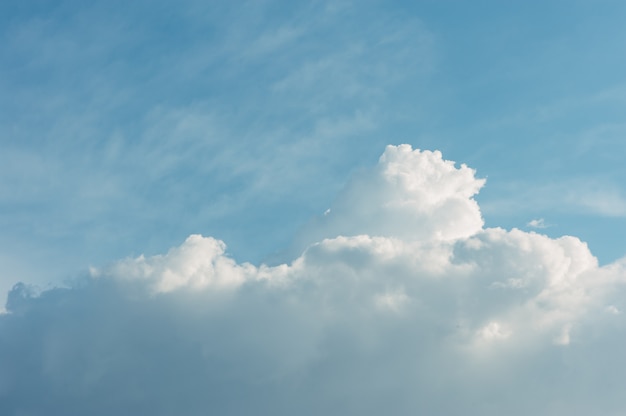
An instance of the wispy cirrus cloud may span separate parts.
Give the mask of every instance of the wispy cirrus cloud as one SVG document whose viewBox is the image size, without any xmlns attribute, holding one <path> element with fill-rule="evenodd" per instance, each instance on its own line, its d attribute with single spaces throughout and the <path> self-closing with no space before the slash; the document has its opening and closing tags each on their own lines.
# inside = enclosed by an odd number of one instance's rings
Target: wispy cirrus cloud
<svg viewBox="0 0 626 416">
<path fill-rule="evenodd" d="M 572 179 L 539 185 L 526 183 L 510 184 L 510 192 L 504 197 L 486 202 L 483 206 L 484 212 L 501 214 L 515 212 L 526 212 L 539 213 L 547 211 L 566 213 L 620 217 L 626 216 L 626 198 L 618 187 L 605 180 L 595 180 L 581 177 L 578 181 Z"/>
<path fill-rule="evenodd" d="M 0 200 L 4 212 L 0 221 L 6 224 L 0 247 L 18 262 L 57 265 L 60 273 L 70 263 L 73 271 L 136 251 L 159 252 L 190 233 L 199 231 L 226 238 L 242 257 L 257 262 L 287 243 L 297 226 L 328 201 L 357 162 L 376 156 L 372 146 L 358 147 L 365 140 L 382 146 L 386 138 L 375 133 L 390 115 L 385 109 L 395 88 L 410 77 L 417 86 L 426 81 L 435 57 L 433 39 L 423 23 L 398 18 L 389 13 L 374 13 L 377 23 L 363 27 L 363 16 L 353 4 L 339 9 L 315 2 L 285 7 L 276 15 L 273 3 L 250 2 L 235 7 L 224 1 L 203 5 L 189 0 L 175 7 L 137 3 L 118 14 L 109 4 L 58 2 L 47 8 L 27 8 L 2 30 L 0 84 L 10 99 L 0 101 L 0 133 L 2 140 Z M 261 219 L 278 216 L 290 222 L 284 233 L 272 233 L 275 243 L 265 242 L 263 251 L 247 233 L 268 234 Z M 67 244 L 75 244 L 76 258 L 70 260 L 58 250 Z M 240 215 L 252 204 L 257 208 L 251 216 Z M 0 266 L 0 273 L 13 274 L 14 268 Z M 7 291 L 9 283 L 2 279 L 0 291 Z M 25 253 L 37 254 L 36 261 L 27 260 Z M 285 209 L 286 198 L 294 209 Z"/>
</svg>

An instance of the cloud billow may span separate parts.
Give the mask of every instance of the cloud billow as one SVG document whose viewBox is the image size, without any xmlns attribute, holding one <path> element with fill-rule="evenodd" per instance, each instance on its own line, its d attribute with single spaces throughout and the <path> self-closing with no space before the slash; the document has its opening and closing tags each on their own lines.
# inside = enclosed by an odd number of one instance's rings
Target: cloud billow
<svg viewBox="0 0 626 416">
<path fill-rule="evenodd" d="M 626 410 L 621 371 L 626 363 L 620 348 L 626 340 L 624 321 L 626 265 L 623 260 L 601 267 L 584 242 L 574 237 L 552 238 L 515 229 L 485 228 L 474 196 L 484 184 L 469 167 L 444 160 L 439 152 L 418 151 L 406 145 L 387 147 L 377 166 L 352 180 L 326 215 L 304 232 L 309 246 L 292 262 L 275 266 L 239 264 L 225 254 L 226 244 L 213 238 L 194 235 L 164 255 L 126 259 L 96 271 L 66 287 L 37 292 L 22 283 L 14 287 L 0 322 L 0 413 L 8 415 L 138 415 L 270 414 L 275 415 L 347 415 L 412 414 L 487 415 L 618 414 Z"/>
</svg>

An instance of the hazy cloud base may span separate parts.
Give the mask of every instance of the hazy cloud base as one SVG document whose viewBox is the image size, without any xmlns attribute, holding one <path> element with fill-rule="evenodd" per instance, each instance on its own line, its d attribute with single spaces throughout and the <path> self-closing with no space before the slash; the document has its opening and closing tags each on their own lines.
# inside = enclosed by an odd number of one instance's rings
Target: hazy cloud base
<svg viewBox="0 0 626 416">
<path fill-rule="evenodd" d="M 624 369 L 626 260 L 600 267 L 584 242 L 570 236 L 554 239 L 532 232 L 483 227 L 480 210 L 473 198 L 484 184 L 469 167 L 444 160 L 439 152 L 420 151 L 406 145 L 387 147 L 377 166 L 352 180 L 327 213 L 314 221 L 300 239 L 307 248 L 293 262 L 272 267 L 237 263 L 226 255 L 224 242 L 193 234 L 180 246 L 161 256 L 130 258 L 96 271 L 66 287 L 39 292 L 21 283 L 10 292 L 5 314 L 0 317 L 0 411 L 1 415 L 136 415 L 203 415 L 208 414 L 337 415 L 424 414 L 473 415 L 611 415 L 626 412 Z"/>
</svg>

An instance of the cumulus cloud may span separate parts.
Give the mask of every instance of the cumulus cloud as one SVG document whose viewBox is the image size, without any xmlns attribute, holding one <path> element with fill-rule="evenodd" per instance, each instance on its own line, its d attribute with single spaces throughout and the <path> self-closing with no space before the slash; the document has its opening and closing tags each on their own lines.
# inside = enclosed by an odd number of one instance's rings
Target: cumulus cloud
<svg viewBox="0 0 626 416">
<path fill-rule="evenodd" d="M 456 168 L 454 162 L 444 160 L 440 151 L 413 151 L 410 145 L 388 146 L 374 169 L 354 178 L 339 196 L 330 210 L 326 211 L 324 217 L 313 222 L 305 232 L 306 245 L 341 235 L 356 235 L 363 234 L 398 238 L 407 241 L 449 241 L 474 234 L 483 227 L 483 222 L 478 204 L 473 198 L 484 184 L 486 180 L 476 178 L 474 170 L 464 165 Z"/>
<path fill-rule="evenodd" d="M 625 305 L 626 259 L 600 268 L 584 242 L 569 236 L 554 239 L 532 232 L 483 227 L 480 210 L 473 197 L 485 183 L 468 167 L 444 160 L 439 152 L 420 151 L 404 145 L 388 147 L 376 167 L 353 179 L 323 218 L 307 231 L 311 243 L 297 259 L 275 266 L 239 264 L 225 254 L 225 244 L 215 238 L 192 235 L 181 245 L 160 256 L 129 258 L 96 270 L 66 287 L 39 292 L 18 283 L 9 295 L 5 315 L 0 316 L 0 409 L 1 415 L 102 414 L 198 415 L 202 414 L 345 415 L 414 414 L 489 415 L 622 414 L 626 408 L 621 370 L 626 362 L 620 347 L 626 340 L 622 311 Z"/>
</svg>

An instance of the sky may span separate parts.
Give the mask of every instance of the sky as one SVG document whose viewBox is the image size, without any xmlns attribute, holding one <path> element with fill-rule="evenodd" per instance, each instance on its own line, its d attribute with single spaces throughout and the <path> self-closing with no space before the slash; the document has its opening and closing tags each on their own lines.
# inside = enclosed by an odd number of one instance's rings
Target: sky
<svg viewBox="0 0 626 416">
<path fill-rule="evenodd" d="M 476 1 L 133 1 L 0 1 L 0 304 L 0 413 L 9 415 L 156 414 L 336 414 L 617 415 L 626 413 L 620 347 L 626 340 L 626 239 L 626 50 L 626 3 L 612 0 Z"/>
</svg>

